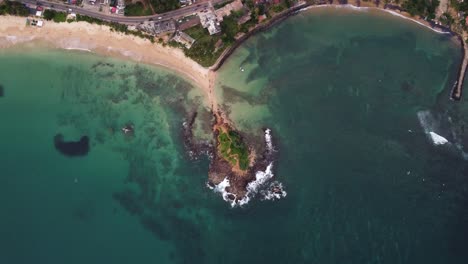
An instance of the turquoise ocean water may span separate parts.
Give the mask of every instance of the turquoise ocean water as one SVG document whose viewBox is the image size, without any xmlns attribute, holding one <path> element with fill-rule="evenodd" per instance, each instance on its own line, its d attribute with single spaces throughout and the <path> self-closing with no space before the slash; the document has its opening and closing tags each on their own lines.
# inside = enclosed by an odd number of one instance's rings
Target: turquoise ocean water
<svg viewBox="0 0 468 264">
<path fill-rule="evenodd" d="M 0 199 L 4 205 L 0 220 L 0 263 L 393 263 L 467 263 L 468 257 L 465 247 L 468 235 L 468 167 L 461 150 L 467 152 L 465 131 L 467 104 L 449 102 L 448 96 L 460 58 L 459 46 L 448 37 L 384 14 L 333 9 L 322 9 L 299 14 L 273 29 L 250 39 L 228 60 L 219 73 L 216 94 L 240 129 L 262 137 L 261 127 L 271 128 L 278 156 L 274 164 L 276 179 L 283 183 L 289 195 L 280 201 L 253 201 L 245 207 L 233 209 L 205 186 L 208 167 L 208 159 L 190 160 L 184 148 L 180 129 L 188 112 L 197 111 L 206 116 L 201 93 L 188 82 L 164 70 L 89 54 L 39 49 L 0 51 L 0 83 L 5 89 L 0 101 L 0 115 L 3 121 L 0 131 Z M 84 157 L 66 157 L 54 148 L 54 136 L 59 133 L 68 141 L 75 141 L 84 135 L 90 138 L 90 152 Z M 436 147 L 428 136 L 431 131 L 448 139 L 450 143 Z M 197 124 L 199 136 L 208 136 L 207 120 Z M 127 137 L 120 129 L 130 122 L 135 128 L 135 134 Z"/>
</svg>

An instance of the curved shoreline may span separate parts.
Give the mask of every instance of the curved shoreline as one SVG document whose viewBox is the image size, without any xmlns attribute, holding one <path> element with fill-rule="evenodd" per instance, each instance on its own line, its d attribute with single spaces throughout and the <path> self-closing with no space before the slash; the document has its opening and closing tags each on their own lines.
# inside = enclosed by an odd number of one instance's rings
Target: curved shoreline
<svg viewBox="0 0 468 264">
<path fill-rule="evenodd" d="M 449 34 L 456 37 L 460 41 L 462 57 L 458 72 L 457 78 L 450 94 L 450 98 L 457 101 L 461 99 L 464 76 L 468 68 L 467 47 L 460 35 L 446 28 L 418 18 L 411 17 L 399 7 L 390 5 L 374 6 L 368 3 L 364 6 L 360 6 L 360 1 L 352 0 L 346 4 L 316 4 L 303 2 L 299 5 L 286 10 L 272 18 L 268 22 L 258 25 L 250 31 L 241 36 L 235 43 L 225 50 L 211 67 L 204 68 L 183 54 L 182 50 L 153 44 L 147 40 L 114 32 L 109 27 L 90 24 L 85 22 L 71 23 L 58 23 L 48 22 L 44 28 L 26 27 L 24 23 L 24 18 L 11 16 L 0 16 L 0 48 L 5 48 L 38 40 L 45 41 L 48 47 L 89 52 L 116 57 L 159 66 L 175 71 L 193 82 L 202 89 L 206 96 L 206 106 L 216 113 L 219 105 L 214 94 L 214 89 L 216 73 L 234 52 L 239 47 L 253 35 L 267 30 L 299 12 L 317 8 L 348 8 L 352 10 L 378 10 L 401 18 L 410 21 L 440 34 Z"/>
<path fill-rule="evenodd" d="M 360 11 L 363 10 L 372 10 L 382 12 L 410 21 L 426 28 L 438 34 L 446 34 L 456 38 L 460 42 L 462 58 L 456 79 L 450 92 L 450 99 L 457 101 L 461 100 L 462 93 L 465 75 L 468 68 L 468 48 L 461 35 L 445 27 L 431 23 L 425 20 L 412 17 L 404 11 L 399 6 L 384 5 L 383 7 L 375 6 L 358 6 L 354 4 L 320 4 L 304 3 L 284 11 L 271 19 L 271 20 L 264 24 L 259 25 L 247 33 L 243 35 L 231 46 L 223 52 L 215 63 L 209 69 L 215 72 L 219 70 L 226 61 L 235 51 L 235 50 L 251 37 L 260 32 L 267 30 L 290 17 L 307 10 L 318 8 L 347 8 Z"/>
<path fill-rule="evenodd" d="M 215 98 L 212 92 L 215 74 L 211 71 L 201 66 L 194 61 L 186 57 L 182 50 L 154 44 L 147 40 L 113 31 L 108 27 L 84 22 L 64 23 L 57 23 L 46 21 L 44 27 L 38 28 L 31 26 L 26 26 L 24 17 L 8 16 L 0 16 L 0 49 L 17 48 L 29 47 L 30 48 L 39 47 L 68 50 L 78 52 L 88 52 L 106 56 L 114 57 L 126 60 L 130 60 L 151 65 L 161 66 L 179 75 L 183 78 L 191 82 L 203 91 L 206 96 L 206 106 L 208 107 L 210 102 L 215 107 Z"/>
</svg>

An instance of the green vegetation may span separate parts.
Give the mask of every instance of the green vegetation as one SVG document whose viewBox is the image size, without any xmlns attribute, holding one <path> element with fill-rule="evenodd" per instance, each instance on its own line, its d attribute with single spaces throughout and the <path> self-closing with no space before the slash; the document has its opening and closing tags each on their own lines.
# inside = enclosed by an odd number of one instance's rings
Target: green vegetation
<svg viewBox="0 0 468 264">
<path fill-rule="evenodd" d="M 10 15 L 23 16 L 25 17 L 29 15 L 29 9 L 24 5 L 22 3 L 14 2 L 6 0 L 1 4 L 0 5 L 0 15 Z"/>
<path fill-rule="evenodd" d="M 402 8 L 404 9 L 412 15 L 418 15 L 424 18 L 429 19 L 434 19 L 435 17 L 435 12 L 439 4 L 439 0 L 408 0 L 404 2 L 403 1 Z"/>
<path fill-rule="evenodd" d="M 196 26 L 185 30 L 185 34 L 186 33 L 196 40 L 190 49 L 183 48 L 185 55 L 196 61 L 196 62 L 205 67 L 208 67 L 214 64 L 226 46 L 217 50 L 216 49 L 216 43 L 221 39 L 220 35 L 215 35 L 211 36 L 206 29 L 205 29 L 200 25 Z"/>
<path fill-rule="evenodd" d="M 216 4 L 214 5 L 214 9 L 218 9 L 223 7 L 233 2 L 235 0 L 230 0 L 232 1 L 228 1 L 223 3 Z"/>
<path fill-rule="evenodd" d="M 84 15 L 77 14 L 76 17 L 76 21 L 82 21 L 87 22 L 91 24 L 99 24 L 97 25 L 109 24 L 109 23 L 96 18 Z"/>
<path fill-rule="evenodd" d="M 283 2 L 279 3 L 281 4 L 273 5 L 270 9 L 271 11 L 275 13 L 279 13 L 287 9 L 288 7 L 287 8 L 287 3 L 286 3 L 287 1 Z"/>
<path fill-rule="evenodd" d="M 185 30 L 184 31 L 197 41 L 192 45 L 191 49 L 184 49 L 185 54 L 203 66 L 206 67 L 213 65 L 224 50 L 235 42 L 235 36 L 243 29 L 237 23 L 237 19 L 242 16 L 242 12 L 233 12 L 230 16 L 224 17 L 223 21 L 221 24 L 222 33 L 215 35 L 209 35 L 209 32 L 200 25 Z M 222 40 L 222 43 L 218 42 Z"/>
<path fill-rule="evenodd" d="M 238 25 L 237 22 L 237 18 L 232 15 L 225 17 L 221 23 L 222 35 L 222 39 L 224 43 L 229 44 L 233 43 L 235 41 L 235 37 L 240 30 Z"/>
<path fill-rule="evenodd" d="M 238 164 L 241 170 L 246 170 L 249 165 L 249 152 L 247 147 L 238 133 L 232 130 L 231 129 L 228 133 L 224 132 L 220 132 L 218 136 L 219 146 L 219 150 L 224 159 L 225 159 L 229 162 L 234 166 Z"/>
<path fill-rule="evenodd" d="M 237 21 L 243 14 L 243 12 L 232 12 L 231 15 L 225 17 L 221 23 L 222 34 L 209 35 L 209 32 L 200 25 L 185 30 L 186 33 L 196 40 L 190 49 L 183 49 L 186 55 L 204 67 L 208 67 L 214 64 L 223 51 L 235 42 L 236 35 L 240 32 L 247 32 L 249 27 L 256 23 L 247 23 L 241 26 L 238 25 Z M 218 42 L 218 47 L 216 46 Z"/>
<path fill-rule="evenodd" d="M 179 0 L 150 0 L 150 2 L 152 5 L 156 13 L 161 13 L 173 10 L 179 8 L 180 6 Z"/>
<path fill-rule="evenodd" d="M 440 20 L 440 21 L 443 25 L 448 26 L 450 27 L 451 25 L 455 23 L 455 22 L 454 18 L 449 14 L 451 13 L 445 12 L 441 15 Z"/>
<path fill-rule="evenodd" d="M 47 20 L 52 20 L 57 23 L 64 22 L 66 22 L 67 14 L 63 12 L 58 12 L 54 10 L 46 9 L 43 14 L 43 17 Z"/>
<path fill-rule="evenodd" d="M 91 24 L 105 25 L 108 26 L 114 31 L 123 33 L 127 35 L 133 35 L 141 38 L 145 38 L 149 40 L 154 43 L 154 37 L 145 33 L 141 31 L 133 31 L 129 30 L 127 25 L 121 24 L 114 22 L 109 22 L 88 16 L 76 14 L 76 21 L 82 21 L 87 22 Z"/>
<path fill-rule="evenodd" d="M 154 39 L 153 36 L 147 34 L 141 31 L 133 31 L 129 30 L 127 25 L 111 22 L 104 21 L 96 18 L 84 15 L 76 14 L 76 20 L 70 19 L 66 20 L 67 14 L 63 12 L 59 12 L 52 10 L 45 10 L 43 15 L 46 20 L 52 20 L 55 22 L 66 22 L 71 23 L 75 21 L 80 22 L 80 21 L 87 22 L 91 24 L 104 25 L 108 26 L 114 31 L 123 33 L 127 35 L 133 35 L 141 38 L 145 38 L 149 40 L 154 43 Z"/>
<path fill-rule="evenodd" d="M 126 5 L 125 10 L 125 16 L 143 16 L 152 15 L 151 9 L 150 8 L 146 8 L 144 4 L 141 2 L 138 2 L 134 3 Z"/>
</svg>

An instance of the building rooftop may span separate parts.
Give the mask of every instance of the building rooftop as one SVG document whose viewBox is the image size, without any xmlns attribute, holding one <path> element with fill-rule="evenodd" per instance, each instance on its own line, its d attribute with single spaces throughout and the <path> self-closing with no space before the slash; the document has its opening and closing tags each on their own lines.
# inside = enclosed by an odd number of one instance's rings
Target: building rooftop
<svg viewBox="0 0 468 264">
<path fill-rule="evenodd" d="M 170 32 L 174 32 L 176 28 L 176 25 L 174 20 L 168 20 L 164 21 L 147 21 L 139 25 L 138 24 L 138 28 L 150 34 L 154 35 L 158 35 L 164 33 Z"/>
<path fill-rule="evenodd" d="M 220 24 L 213 10 L 207 10 L 209 11 L 199 13 L 200 21 L 202 25 L 202 27 L 208 29 L 210 35 L 213 35 L 218 33 L 222 31 L 221 30 Z"/>
</svg>

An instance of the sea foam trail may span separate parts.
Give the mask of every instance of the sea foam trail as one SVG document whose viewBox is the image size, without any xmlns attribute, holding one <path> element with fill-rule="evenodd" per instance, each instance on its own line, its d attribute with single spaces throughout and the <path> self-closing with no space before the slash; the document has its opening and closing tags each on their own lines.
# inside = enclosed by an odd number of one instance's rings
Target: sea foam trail
<svg viewBox="0 0 468 264">
<path fill-rule="evenodd" d="M 420 111 L 417 113 L 418 119 L 423 129 L 425 134 L 427 135 L 434 145 L 443 145 L 449 143 L 449 142 L 445 137 L 441 136 L 439 130 L 440 132 L 439 126 L 437 121 L 428 110 L 423 110 L 425 111 Z"/>
<path fill-rule="evenodd" d="M 271 130 L 267 128 L 265 131 L 265 138 L 267 149 L 270 152 L 274 151 L 274 149 L 272 141 Z"/>
</svg>

